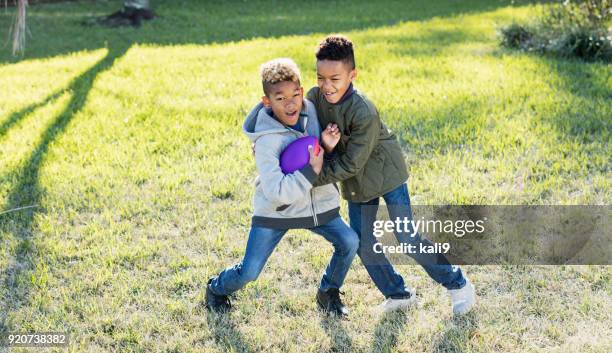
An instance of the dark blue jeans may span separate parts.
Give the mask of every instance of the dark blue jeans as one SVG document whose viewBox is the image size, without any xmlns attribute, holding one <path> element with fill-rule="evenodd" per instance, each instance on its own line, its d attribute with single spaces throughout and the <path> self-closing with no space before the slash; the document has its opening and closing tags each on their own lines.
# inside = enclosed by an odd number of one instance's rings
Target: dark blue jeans
<svg viewBox="0 0 612 353">
<path fill-rule="evenodd" d="M 359 235 L 360 243 L 358 254 L 368 273 L 377 287 L 387 298 L 403 295 L 407 293 L 403 278 L 395 270 L 383 253 L 377 253 L 372 249 L 378 240 L 373 233 L 373 227 L 379 203 L 379 197 L 363 203 L 348 202 L 350 223 L 354 231 Z M 432 279 L 441 284 L 448 289 L 457 289 L 465 286 L 465 279 L 460 269 L 456 266 L 452 266 L 442 254 L 409 254 L 414 260 L 422 266 Z M 395 189 L 383 195 L 391 220 L 398 218 L 412 220 L 413 218 L 407 186 L 405 183 Z M 418 233 L 411 237 L 408 233 L 399 233 L 395 233 L 398 242 L 412 244 L 419 248 L 419 243 L 426 245 L 432 245 L 430 241 L 421 237 Z"/>
<path fill-rule="evenodd" d="M 213 279 L 210 286 L 213 293 L 220 295 L 229 295 L 245 286 L 248 282 L 253 281 L 258 277 L 269 257 L 277 245 L 288 230 L 282 230 L 259 227 L 252 227 L 249 236 L 244 257 L 240 263 L 226 269 Z M 334 252 L 321 280 L 320 289 L 325 291 L 331 288 L 340 288 L 344 280 L 359 246 L 359 240 L 354 231 L 343 221 L 340 216 L 325 224 L 318 226 L 309 230 L 322 236 L 334 246 Z"/>
</svg>

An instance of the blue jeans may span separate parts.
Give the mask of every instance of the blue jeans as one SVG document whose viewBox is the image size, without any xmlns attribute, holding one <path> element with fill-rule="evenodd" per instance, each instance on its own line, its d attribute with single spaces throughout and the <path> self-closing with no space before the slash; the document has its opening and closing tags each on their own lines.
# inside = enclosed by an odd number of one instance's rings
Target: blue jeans
<svg viewBox="0 0 612 353">
<path fill-rule="evenodd" d="M 226 269 L 213 279 L 210 285 L 212 292 L 218 295 L 229 295 L 242 288 L 249 282 L 256 280 L 274 249 L 288 230 L 282 230 L 259 227 L 252 227 L 249 236 L 243 261 Z M 334 252 L 321 280 L 320 289 L 326 291 L 331 288 L 340 288 L 344 280 L 359 246 L 359 240 L 354 231 L 343 221 L 340 216 L 325 224 L 308 229 L 322 236 L 334 246 Z"/>
<path fill-rule="evenodd" d="M 360 243 L 358 254 L 368 273 L 377 287 L 387 298 L 405 295 L 408 291 L 401 276 L 395 270 L 383 253 L 377 253 L 372 250 L 378 239 L 373 235 L 373 226 L 379 203 L 379 196 L 371 201 L 360 203 L 348 202 L 350 224 L 353 229 L 359 235 Z M 424 254 L 409 254 L 413 259 L 422 266 L 432 279 L 441 284 L 448 289 L 457 289 L 465 286 L 465 279 L 460 269 L 456 266 L 452 266 L 442 254 Z M 398 218 L 412 220 L 413 218 L 407 186 L 405 183 L 395 189 L 383 195 L 391 220 Z M 423 238 L 417 233 L 413 237 L 406 233 L 399 233 L 395 233 L 398 242 L 412 244 L 419 248 L 419 243 L 426 245 L 433 244 L 428 240 Z"/>
</svg>

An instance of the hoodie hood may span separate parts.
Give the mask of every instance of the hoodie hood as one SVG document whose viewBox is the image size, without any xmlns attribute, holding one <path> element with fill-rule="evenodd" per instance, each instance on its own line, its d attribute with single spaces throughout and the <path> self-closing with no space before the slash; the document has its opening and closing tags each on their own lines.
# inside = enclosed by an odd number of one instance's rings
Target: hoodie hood
<svg viewBox="0 0 612 353">
<path fill-rule="evenodd" d="M 253 143 L 262 136 L 269 134 L 285 133 L 289 132 L 288 128 L 280 122 L 274 117 L 272 115 L 271 111 L 260 102 L 255 106 L 247 116 L 243 124 L 243 131 Z M 308 120 L 308 116 L 306 113 L 308 104 L 313 105 L 305 100 L 299 118 L 300 123 L 305 129 L 305 134 L 310 135 L 307 124 L 309 124 Z"/>
</svg>

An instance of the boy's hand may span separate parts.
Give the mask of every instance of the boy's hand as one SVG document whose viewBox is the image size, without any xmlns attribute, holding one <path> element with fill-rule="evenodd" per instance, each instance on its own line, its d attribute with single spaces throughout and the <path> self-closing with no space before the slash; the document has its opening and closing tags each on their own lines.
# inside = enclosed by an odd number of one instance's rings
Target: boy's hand
<svg viewBox="0 0 612 353">
<path fill-rule="evenodd" d="M 323 164 L 323 155 L 324 155 L 321 151 L 316 155 L 315 155 L 313 146 L 309 144 L 308 149 L 310 157 L 309 163 L 312 167 L 314 171 L 317 175 L 319 174 L 322 168 Z"/>
<path fill-rule="evenodd" d="M 322 144 L 326 153 L 331 153 L 340 139 L 341 134 L 336 124 L 329 123 L 325 129 L 321 134 L 321 138 Z"/>
</svg>

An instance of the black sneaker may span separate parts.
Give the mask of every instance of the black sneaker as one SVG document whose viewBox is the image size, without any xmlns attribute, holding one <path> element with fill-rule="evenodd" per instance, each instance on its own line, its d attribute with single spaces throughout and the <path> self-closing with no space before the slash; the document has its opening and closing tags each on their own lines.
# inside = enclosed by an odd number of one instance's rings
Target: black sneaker
<svg viewBox="0 0 612 353">
<path fill-rule="evenodd" d="M 231 303 L 228 296 L 214 294 L 210 288 L 210 284 L 212 281 L 212 279 L 209 279 L 206 288 L 206 295 L 205 304 L 206 308 L 210 311 L 221 312 L 228 311 L 231 307 Z"/>
<path fill-rule="evenodd" d="M 325 312 L 337 315 L 341 317 L 348 317 L 348 309 L 345 307 L 340 298 L 340 294 L 344 294 L 336 288 L 331 288 L 326 291 L 319 290 L 316 296 L 316 300 L 319 308 Z"/>
</svg>

